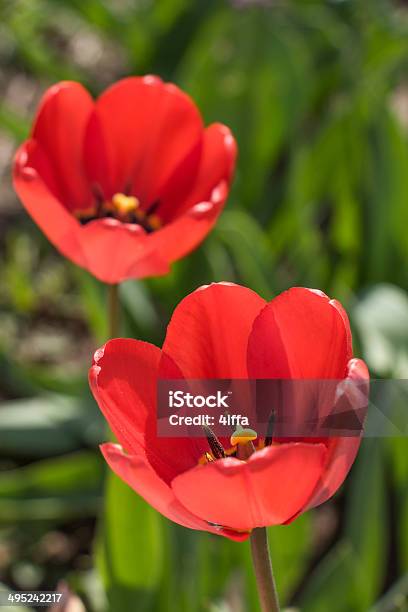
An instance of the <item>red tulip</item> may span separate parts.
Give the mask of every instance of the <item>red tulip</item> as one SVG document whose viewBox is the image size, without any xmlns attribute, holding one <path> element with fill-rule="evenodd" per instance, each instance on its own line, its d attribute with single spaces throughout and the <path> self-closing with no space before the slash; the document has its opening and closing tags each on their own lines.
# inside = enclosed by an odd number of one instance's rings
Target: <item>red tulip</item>
<svg viewBox="0 0 408 612">
<path fill-rule="evenodd" d="M 236 142 L 226 126 L 216 123 L 205 128 L 197 108 L 190 98 L 173 84 L 164 83 L 156 76 L 126 78 L 111 86 L 94 102 L 89 94 L 78 82 L 61 82 L 50 88 L 43 97 L 29 138 L 17 152 L 14 165 L 14 186 L 26 209 L 45 234 L 62 254 L 107 283 L 116 283 L 129 278 L 139 278 L 167 273 L 171 262 L 179 259 L 196 247 L 210 231 L 222 209 L 228 193 L 236 156 Z"/>
<path fill-rule="evenodd" d="M 121 478 L 165 516 L 187 527 L 219 533 L 233 539 L 245 539 L 253 528 L 290 522 L 301 513 L 329 499 L 342 484 L 355 458 L 361 437 L 308 438 L 284 441 L 278 439 L 266 446 L 264 440 L 254 441 L 255 451 L 245 461 L 232 456 L 218 458 L 212 454 L 207 438 L 162 438 L 156 435 L 156 386 L 159 379 L 173 378 L 176 371 L 187 379 L 260 379 L 332 379 L 362 384 L 364 401 L 368 392 L 368 372 L 365 363 L 352 357 L 351 335 L 347 316 L 339 303 L 320 292 L 302 288 L 290 289 L 268 303 L 251 290 L 237 285 L 222 283 L 201 288 L 185 298 L 174 311 L 162 349 L 144 342 L 128 339 L 113 339 L 96 352 L 90 374 L 90 382 L 93 393 L 120 444 L 104 444 L 101 448 L 106 461 Z M 361 398 L 352 403 L 352 410 L 361 409 Z"/>
</svg>

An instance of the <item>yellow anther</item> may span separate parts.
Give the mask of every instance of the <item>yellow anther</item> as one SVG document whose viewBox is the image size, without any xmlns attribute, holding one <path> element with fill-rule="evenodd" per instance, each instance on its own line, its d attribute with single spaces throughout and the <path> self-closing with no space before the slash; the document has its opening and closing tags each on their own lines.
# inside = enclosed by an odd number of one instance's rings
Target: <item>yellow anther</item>
<svg viewBox="0 0 408 612">
<path fill-rule="evenodd" d="M 234 446 L 238 444 L 242 444 L 244 445 L 257 439 L 257 434 L 254 430 L 250 429 L 237 429 L 232 435 L 230 439 L 231 445 Z"/>
<path fill-rule="evenodd" d="M 121 193 L 116 193 L 112 198 L 112 203 L 115 209 L 120 215 L 125 216 L 130 213 L 136 210 L 140 206 L 140 202 L 136 197 L 132 196 L 127 196 Z"/>
<path fill-rule="evenodd" d="M 152 214 L 147 217 L 147 219 L 149 226 L 154 230 L 156 230 L 160 228 L 162 224 L 160 219 L 157 214 Z"/>
<path fill-rule="evenodd" d="M 204 455 L 201 456 L 198 462 L 200 466 L 201 465 L 206 465 L 207 463 L 214 462 L 214 458 L 209 452 L 205 452 Z"/>
</svg>

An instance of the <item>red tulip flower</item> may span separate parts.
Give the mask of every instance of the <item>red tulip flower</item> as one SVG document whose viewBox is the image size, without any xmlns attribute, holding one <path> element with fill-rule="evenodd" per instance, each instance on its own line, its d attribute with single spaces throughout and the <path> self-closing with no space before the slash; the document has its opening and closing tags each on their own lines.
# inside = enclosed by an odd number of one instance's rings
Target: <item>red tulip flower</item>
<svg viewBox="0 0 408 612">
<path fill-rule="evenodd" d="M 120 444 L 105 444 L 101 447 L 104 457 L 113 471 L 163 515 L 184 526 L 216 533 L 241 541 L 256 527 L 288 523 L 305 511 L 326 501 L 337 491 L 350 469 L 359 447 L 361 437 L 298 438 L 294 440 L 254 440 L 252 453 L 243 460 L 228 449 L 219 456 L 207 438 L 162 438 L 156 435 L 156 387 L 159 379 L 173 378 L 176 371 L 187 379 L 333 379 L 352 384 L 362 383 L 364 401 L 368 392 L 368 371 L 363 361 L 353 358 L 349 322 L 341 305 L 321 292 L 302 288 L 290 289 L 268 303 L 251 290 L 237 285 L 222 283 L 201 288 L 188 296 L 178 305 L 171 319 L 162 350 L 145 342 L 128 339 L 113 339 L 96 352 L 90 374 L 90 383 L 94 396 Z M 361 398 L 352 407 L 357 411 L 361 406 Z"/>
<path fill-rule="evenodd" d="M 14 165 L 14 186 L 26 209 L 45 234 L 62 254 L 106 283 L 117 283 L 129 278 L 139 278 L 167 273 L 171 263 L 187 254 L 201 242 L 214 225 L 227 197 L 235 163 L 236 144 L 228 128 L 220 124 L 213 124 L 205 129 L 198 109 L 190 98 L 173 84 L 164 83 L 156 76 L 126 78 L 111 86 L 95 101 L 78 82 L 61 82 L 50 88 L 43 97 L 29 138 L 17 152 Z"/>
</svg>

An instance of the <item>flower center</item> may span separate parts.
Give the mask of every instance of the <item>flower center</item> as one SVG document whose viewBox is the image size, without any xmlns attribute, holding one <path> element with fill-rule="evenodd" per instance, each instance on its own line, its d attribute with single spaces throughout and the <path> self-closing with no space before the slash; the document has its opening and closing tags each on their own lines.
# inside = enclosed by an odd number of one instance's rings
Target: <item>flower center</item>
<svg viewBox="0 0 408 612">
<path fill-rule="evenodd" d="M 134 214 L 140 207 L 140 203 L 137 197 L 131 196 L 127 196 L 121 193 L 116 193 L 113 197 L 111 202 L 113 210 L 121 217 L 125 219 L 129 217 L 129 215 Z"/>
<path fill-rule="evenodd" d="M 95 205 L 88 209 L 83 209 L 75 211 L 76 218 L 84 225 L 93 220 L 108 217 L 115 218 L 124 223 L 135 224 L 139 225 L 144 228 L 147 234 L 159 229 L 162 225 L 161 219 L 156 213 L 159 202 L 155 202 L 146 210 L 142 208 L 139 199 L 135 196 L 127 195 L 120 192 L 114 194 L 110 201 L 105 200 L 99 189 L 94 189 L 95 201 Z"/>
<path fill-rule="evenodd" d="M 199 459 L 199 464 L 203 464 L 215 461 L 215 460 L 232 456 L 245 461 L 257 450 L 253 442 L 258 439 L 258 434 L 253 429 L 238 429 L 230 436 L 230 448 L 225 449 L 215 434 L 207 425 L 203 427 L 211 452 L 205 452 L 203 456 Z M 272 438 L 264 440 L 259 440 L 258 450 L 272 443 Z"/>
</svg>

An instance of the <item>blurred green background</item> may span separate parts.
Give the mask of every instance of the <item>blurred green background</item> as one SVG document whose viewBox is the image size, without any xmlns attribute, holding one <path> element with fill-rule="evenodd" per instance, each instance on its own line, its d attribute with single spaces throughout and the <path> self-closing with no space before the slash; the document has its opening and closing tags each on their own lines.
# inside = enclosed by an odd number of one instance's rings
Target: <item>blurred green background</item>
<svg viewBox="0 0 408 612">
<path fill-rule="evenodd" d="M 214 232 L 193 255 L 176 264 L 168 277 L 122 284 L 123 334 L 160 343 L 172 309 L 186 293 L 211 280 L 238 281 L 269 299 L 290 285 L 318 287 L 344 302 L 352 321 L 356 354 L 366 359 L 374 377 L 408 377 L 408 10 L 404 3 L 381 0 L 328 1 L 262 0 L 0 0 L 0 400 L 0 583 L 15 589 L 54 589 L 59 580 L 65 579 L 91 612 L 257 612 L 257 603 L 248 547 L 172 525 L 116 480 L 110 479 L 106 495 L 104 535 L 95 518 L 102 513 L 105 469 L 96 445 L 106 438 L 105 426 L 87 389 L 86 376 L 93 350 L 107 338 L 104 287 L 58 255 L 19 205 L 10 185 L 10 163 L 16 146 L 27 134 L 36 105 L 45 88 L 59 79 L 78 79 L 96 95 L 116 79 L 132 74 L 155 73 L 184 87 L 197 102 L 207 122 L 222 121 L 232 128 L 241 150 L 234 187 L 227 206 Z M 288 526 L 269 529 L 277 581 L 283 604 L 307 612 L 383 612 L 408 610 L 408 442 L 402 439 L 365 440 L 348 481 L 335 499 Z"/>
</svg>

